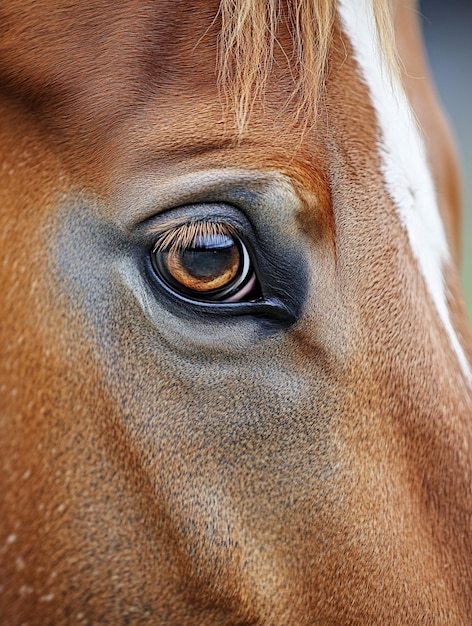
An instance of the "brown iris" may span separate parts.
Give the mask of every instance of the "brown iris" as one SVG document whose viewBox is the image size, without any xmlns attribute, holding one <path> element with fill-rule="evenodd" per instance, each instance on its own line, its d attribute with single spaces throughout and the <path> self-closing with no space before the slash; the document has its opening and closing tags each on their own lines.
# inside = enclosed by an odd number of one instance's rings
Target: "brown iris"
<svg viewBox="0 0 472 626">
<path fill-rule="evenodd" d="M 167 285 L 179 294 L 196 300 L 213 301 L 238 300 L 238 291 L 246 285 L 253 274 L 248 253 L 243 243 L 229 224 L 215 222 L 197 221 L 183 224 L 165 231 L 158 239 L 153 251 L 152 258 L 154 268 Z"/>
<path fill-rule="evenodd" d="M 239 270 L 241 260 L 239 250 L 235 242 L 229 237 L 219 235 L 199 241 L 191 248 L 182 250 L 176 249 L 164 253 L 166 258 L 165 262 L 170 275 L 180 284 L 188 289 L 203 292 L 225 287 L 233 281 Z"/>
</svg>

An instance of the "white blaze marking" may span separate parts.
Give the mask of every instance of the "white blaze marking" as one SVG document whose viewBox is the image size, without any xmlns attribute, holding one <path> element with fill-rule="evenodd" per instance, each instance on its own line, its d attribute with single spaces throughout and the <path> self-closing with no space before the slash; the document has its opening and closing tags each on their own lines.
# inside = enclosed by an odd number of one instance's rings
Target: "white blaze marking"
<svg viewBox="0 0 472 626">
<path fill-rule="evenodd" d="M 444 263 L 450 260 L 447 242 L 437 203 L 433 181 L 427 163 L 424 145 L 412 115 L 405 93 L 396 78 L 389 79 L 389 72 L 382 58 L 377 35 L 371 0 L 338 0 L 339 13 L 343 28 L 349 37 L 355 57 L 369 91 L 381 132 L 381 137 L 378 145 L 386 187 L 398 211 L 402 223 L 408 234 L 410 245 L 426 283 L 428 289 L 443 324 L 467 382 L 472 386 L 472 371 L 452 325 L 447 304 L 446 291 L 442 269 Z"/>
</svg>

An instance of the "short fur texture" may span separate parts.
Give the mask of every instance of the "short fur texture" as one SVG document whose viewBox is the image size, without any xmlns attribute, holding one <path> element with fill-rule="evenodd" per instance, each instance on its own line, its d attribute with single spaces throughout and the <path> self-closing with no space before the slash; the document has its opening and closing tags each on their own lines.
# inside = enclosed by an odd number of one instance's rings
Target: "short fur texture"
<svg viewBox="0 0 472 626">
<path fill-rule="evenodd" d="M 286 1 L 264 18 L 276 36 L 256 41 L 265 77 L 257 99 L 251 91 L 258 79 L 250 73 L 239 115 L 244 132 L 227 122 L 216 74 L 222 17 L 219 0 L 7 0 L 0 7 L 0 626 L 89 626 L 365 626 L 465 626 L 472 616 L 472 396 L 422 277 L 382 172 L 376 111 L 338 17 L 325 2 L 298 10 L 325 16 L 327 47 L 308 72 L 320 78 L 316 63 L 326 61 L 315 124 L 296 121 L 305 82 L 294 3 Z M 161 231 L 181 224 L 183 215 L 190 220 L 216 219 L 236 223 L 250 254 L 265 303 L 215 307 L 173 299 L 153 275 L 151 254 Z M 451 319 L 468 359 L 472 363 L 472 338 L 461 293 L 459 269 L 461 227 L 459 169 L 450 134 L 429 79 L 414 2 L 394 2 L 394 29 L 405 93 L 420 123 L 452 258 L 444 270 Z M 227 68 L 230 75 L 254 59 L 239 46 L 256 27 L 246 5 L 240 10 L 243 36 L 232 40 Z M 320 35 L 310 22 L 311 43 Z"/>
</svg>

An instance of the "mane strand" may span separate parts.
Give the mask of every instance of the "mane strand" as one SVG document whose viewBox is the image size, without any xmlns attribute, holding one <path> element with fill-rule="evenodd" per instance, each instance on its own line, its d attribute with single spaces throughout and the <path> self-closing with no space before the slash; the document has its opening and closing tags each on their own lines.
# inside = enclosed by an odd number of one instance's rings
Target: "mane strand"
<svg viewBox="0 0 472 626">
<path fill-rule="evenodd" d="M 218 67 L 218 81 L 227 102 L 234 112 L 236 129 L 240 135 L 244 132 L 256 102 L 262 102 L 274 59 L 274 53 L 279 25 L 282 18 L 287 19 L 293 41 L 293 62 L 290 66 L 294 87 L 290 100 L 297 99 L 295 118 L 303 116 L 310 124 L 315 122 L 320 92 L 323 87 L 328 55 L 336 13 L 336 0 L 221 0 L 219 11 L 221 18 L 221 30 L 219 40 Z M 370 0 L 373 4 L 374 15 L 381 49 L 390 70 L 395 70 L 397 66 L 394 38 L 392 5 L 390 0 Z"/>
</svg>

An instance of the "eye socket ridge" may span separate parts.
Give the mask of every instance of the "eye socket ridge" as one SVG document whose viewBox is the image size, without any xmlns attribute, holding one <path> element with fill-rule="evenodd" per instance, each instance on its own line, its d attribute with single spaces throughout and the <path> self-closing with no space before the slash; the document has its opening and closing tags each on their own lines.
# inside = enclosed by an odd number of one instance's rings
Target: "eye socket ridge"
<svg viewBox="0 0 472 626">
<path fill-rule="evenodd" d="M 260 298 L 261 291 L 247 246 L 233 225 L 220 219 L 192 219 L 170 227 L 158 235 L 151 253 L 151 260 L 154 271 L 170 290 L 179 296 L 201 303 L 228 303 L 253 302 Z"/>
</svg>

